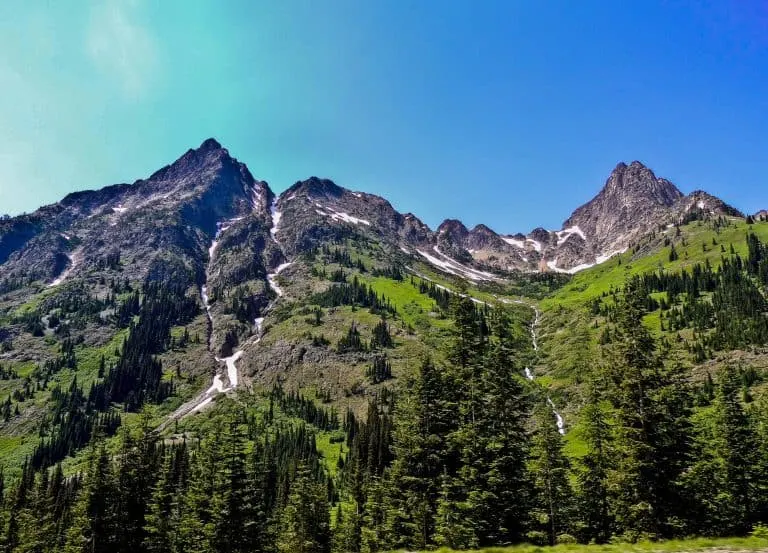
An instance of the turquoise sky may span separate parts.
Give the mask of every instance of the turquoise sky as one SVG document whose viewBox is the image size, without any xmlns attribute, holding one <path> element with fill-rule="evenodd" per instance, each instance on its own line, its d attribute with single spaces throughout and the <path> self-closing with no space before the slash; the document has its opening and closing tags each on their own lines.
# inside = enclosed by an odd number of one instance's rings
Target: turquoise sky
<svg viewBox="0 0 768 553">
<path fill-rule="evenodd" d="M 701 187 L 750 212 L 768 206 L 768 3 L 761 1 L 675 2 L 600 0 L 558 1 L 296 0 L 231 2 L 76 0 L 71 2 L 3 0 L 0 13 L 0 213 L 19 213 L 56 201 L 69 191 L 141 179 L 212 135 L 277 191 L 311 175 L 333 178 L 343 186 L 382 194 L 401 210 L 414 212 L 434 227 L 445 217 L 459 217 L 469 225 L 484 222 L 501 232 L 527 231 L 538 225 L 554 228 L 600 188 L 617 161 L 641 160 L 688 192 Z"/>
</svg>

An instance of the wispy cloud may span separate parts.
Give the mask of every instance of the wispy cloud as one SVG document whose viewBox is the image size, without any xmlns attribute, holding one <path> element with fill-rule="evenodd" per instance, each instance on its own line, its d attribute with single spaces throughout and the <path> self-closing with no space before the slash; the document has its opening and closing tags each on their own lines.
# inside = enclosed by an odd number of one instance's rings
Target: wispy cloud
<svg viewBox="0 0 768 553">
<path fill-rule="evenodd" d="M 146 96 L 157 74 L 159 63 L 158 46 L 150 32 L 140 21 L 141 3 L 137 0 L 107 0 L 93 3 L 86 36 L 86 50 L 91 59 L 100 70 L 115 80 L 127 97 L 134 99 Z"/>
</svg>

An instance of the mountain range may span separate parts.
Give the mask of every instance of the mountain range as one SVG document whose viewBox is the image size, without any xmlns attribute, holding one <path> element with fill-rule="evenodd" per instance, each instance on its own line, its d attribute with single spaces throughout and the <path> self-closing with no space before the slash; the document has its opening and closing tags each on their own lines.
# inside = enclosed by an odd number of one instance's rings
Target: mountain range
<svg viewBox="0 0 768 553">
<path fill-rule="evenodd" d="M 0 219 L 0 468 L 0 543 L 30 544 L 29 551 L 84 551 L 97 534 L 102 544 L 121 543 L 120 551 L 379 551 L 448 545 L 459 549 L 503 543 L 562 543 L 744 533 L 767 511 L 768 491 L 729 480 L 736 473 L 758 483 L 768 476 L 768 418 L 768 218 L 764 211 L 748 216 L 704 191 L 685 193 L 638 161 L 617 164 L 596 196 L 575 210 L 559 229 L 507 234 L 448 218 L 433 230 L 412 213 L 400 213 L 382 196 L 347 189 L 318 176 L 297 182 L 278 195 L 212 138 L 145 179 L 72 194 L 32 213 Z M 505 505 L 504 524 L 498 522 L 499 501 Z M 425 520 L 422 528 L 402 521 Z"/>
<path fill-rule="evenodd" d="M 193 265 L 198 282 L 203 279 L 204 254 L 218 232 L 228 239 L 247 230 L 253 254 L 263 254 L 265 268 L 272 268 L 339 224 L 353 224 L 377 236 L 386 244 L 422 258 L 442 270 L 474 280 L 501 278 L 510 271 L 552 271 L 572 273 L 596 265 L 631 247 L 638 238 L 654 230 L 678 223 L 695 211 L 743 217 L 739 211 L 701 190 L 685 195 L 674 185 L 638 161 L 617 164 L 599 194 L 571 214 L 559 231 L 536 228 L 526 234 L 500 234 L 481 224 L 469 229 L 459 220 L 447 219 L 434 232 L 413 214 L 400 214 L 383 197 L 344 189 L 330 180 L 313 177 L 296 183 L 277 197 L 266 182 L 255 179 L 245 165 L 235 159 L 214 139 L 209 139 L 146 179 L 68 195 L 62 200 L 32 213 L 0 221 L 0 258 L 3 279 L 41 280 L 50 283 L 93 267 L 114 247 L 132 259 L 129 276 L 138 276 L 151 269 L 153 259 L 160 259 L 170 250 Z M 276 209 L 282 215 L 279 247 L 266 232 Z"/>
</svg>

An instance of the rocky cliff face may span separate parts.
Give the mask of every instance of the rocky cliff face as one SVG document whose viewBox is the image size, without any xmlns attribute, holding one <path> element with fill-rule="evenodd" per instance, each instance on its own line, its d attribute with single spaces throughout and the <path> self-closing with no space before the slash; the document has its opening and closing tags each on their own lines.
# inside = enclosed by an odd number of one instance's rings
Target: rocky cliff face
<svg viewBox="0 0 768 553">
<path fill-rule="evenodd" d="M 31 214 L 0 221 L 0 287 L 7 289 L 36 282 L 55 285 L 73 276 L 104 269 L 104 261 L 114 251 L 120 251 L 122 278 L 145 278 L 158 263 L 174 265 L 186 280 L 199 284 L 210 280 L 211 299 L 223 296 L 225 285 L 266 278 L 267 271 L 326 239 L 337 238 L 350 230 L 381 243 L 387 250 L 413 256 L 438 268 L 476 279 L 502 278 L 507 272 L 549 270 L 572 272 L 599 262 L 629 247 L 635 239 L 664 225 L 707 214 L 742 216 L 739 212 L 713 196 L 699 190 L 685 197 L 672 182 L 658 177 L 640 162 L 618 164 L 599 193 L 591 200 L 574 211 L 558 232 L 537 228 L 527 234 L 502 235 L 481 224 L 469 229 L 459 220 L 446 220 L 434 232 L 412 214 L 401 214 L 383 197 L 344 189 L 330 180 L 313 177 L 296 183 L 278 197 L 216 141 L 211 138 L 146 179 L 130 184 L 118 184 L 96 191 L 78 192 Z M 209 267 L 212 240 L 217 237 L 219 251 L 230 251 Z M 279 234 L 275 227 L 275 217 L 280 217 Z"/>
<path fill-rule="evenodd" d="M 500 237 L 507 245 L 501 246 L 487 235 L 491 230 L 484 227 L 481 238 L 472 239 L 469 231 L 452 233 L 456 240 L 472 253 L 475 260 L 499 266 L 499 259 L 518 270 L 550 270 L 572 273 L 602 262 L 619 252 L 623 252 L 641 237 L 669 224 L 677 224 L 691 219 L 717 215 L 744 217 L 741 213 L 717 198 L 701 191 L 696 191 L 686 196 L 670 181 L 656 176 L 653 171 L 638 161 L 629 164 L 619 163 L 610 175 L 601 191 L 591 200 L 574 211 L 558 232 L 537 228 L 526 236 L 521 234 Z M 475 249 L 469 244 L 480 244 Z"/>
</svg>

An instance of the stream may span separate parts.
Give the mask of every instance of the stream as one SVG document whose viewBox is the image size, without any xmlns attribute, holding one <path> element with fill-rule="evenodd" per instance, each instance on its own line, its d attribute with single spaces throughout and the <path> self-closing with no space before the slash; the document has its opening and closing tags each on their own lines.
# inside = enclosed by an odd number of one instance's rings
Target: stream
<svg viewBox="0 0 768 553">
<path fill-rule="evenodd" d="M 539 352 L 538 339 L 538 334 L 537 330 L 540 323 L 541 314 L 538 308 L 521 300 L 513 300 L 513 303 L 525 305 L 532 309 L 535 314 L 534 319 L 531 325 L 531 335 L 533 348 L 535 352 Z M 564 420 L 558 411 L 554 403 L 549 395 L 547 395 L 546 400 L 551 409 L 555 417 L 558 430 L 561 435 L 565 435 L 565 427 Z M 529 367 L 525 367 L 524 372 L 525 375 L 528 380 L 534 381 L 535 377 L 532 371 Z"/>
</svg>

